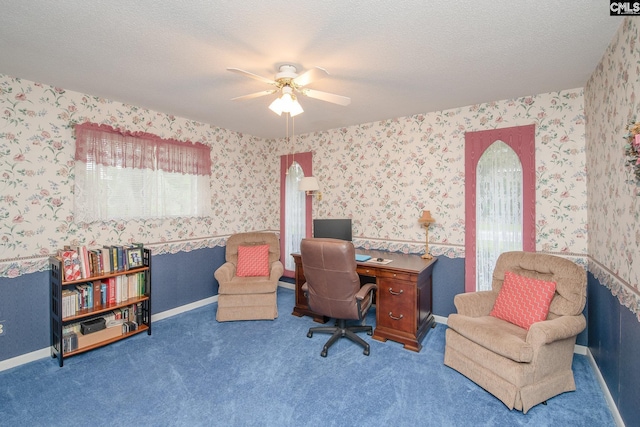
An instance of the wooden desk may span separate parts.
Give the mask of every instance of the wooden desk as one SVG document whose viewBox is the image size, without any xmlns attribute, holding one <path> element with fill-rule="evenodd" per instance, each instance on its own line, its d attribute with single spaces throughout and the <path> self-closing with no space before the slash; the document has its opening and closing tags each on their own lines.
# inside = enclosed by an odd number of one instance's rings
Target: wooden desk
<svg viewBox="0 0 640 427">
<path fill-rule="evenodd" d="M 357 271 L 361 278 L 362 283 L 375 282 L 377 286 L 376 299 L 376 325 L 373 335 L 374 339 L 385 342 L 389 339 L 404 344 L 404 348 L 418 352 L 422 349 L 421 342 L 429 329 L 436 325 L 432 312 L 432 271 L 437 258 L 426 260 L 417 255 L 410 255 L 380 251 L 356 249 L 356 253 L 369 255 L 374 259 L 378 258 L 391 259 L 391 263 L 383 265 L 366 262 L 357 262 Z M 301 288 L 305 281 L 300 253 L 294 253 L 295 266 L 295 305 L 292 314 L 298 316 L 309 315 L 317 322 L 326 323 L 329 319 L 312 311 L 308 306 L 307 299 Z"/>
</svg>

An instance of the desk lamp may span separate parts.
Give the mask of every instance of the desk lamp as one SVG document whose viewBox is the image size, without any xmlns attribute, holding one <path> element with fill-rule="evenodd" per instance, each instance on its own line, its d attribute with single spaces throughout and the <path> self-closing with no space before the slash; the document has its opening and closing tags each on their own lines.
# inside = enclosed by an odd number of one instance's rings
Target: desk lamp
<svg viewBox="0 0 640 427">
<path fill-rule="evenodd" d="M 433 259 L 433 256 L 429 254 L 428 236 L 428 232 L 430 224 L 435 222 L 435 219 L 431 216 L 430 211 L 424 210 L 421 217 L 419 218 L 418 222 L 424 226 L 426 230 L 426 237 L 425 254 L 421 256 L 424 259 Z"/>
</svg>

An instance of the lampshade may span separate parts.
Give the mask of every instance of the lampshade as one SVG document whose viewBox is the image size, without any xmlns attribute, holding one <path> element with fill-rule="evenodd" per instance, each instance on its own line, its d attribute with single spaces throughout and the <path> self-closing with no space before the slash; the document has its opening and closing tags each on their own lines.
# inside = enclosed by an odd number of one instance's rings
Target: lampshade
<svg viewBox="0 0 640 427">
<path fill-rule="evenodd" d="M 424 210 L 422 215 L 423 216 L 419 218 L 418 222 L 422 224 L 428 224 L 433 223 L 436 221 L 435 220 L 431 215 L 430 211 L 426 210 Z"/>
<path fill-rule="evenodd" d="M 284 112 L 290 113 L 291 118 L 303 112 L 304 111 L 293 93 L 293 89 L 289 86 L 284 86 L 282 89 L 282 96 L 278 98 L 271 103 L 269 107 L 272 111 L 279 115 L 280 115 Z"/>
<path fill-rule="evenodd" d="M 312 177 L 303 177 L 299 183 L 299 191 L 304 191 L 308 192 L 317 191 L 319 190 L 319 185 L 317 180 L 315 177 L 311 176 Z"/>
</svg>

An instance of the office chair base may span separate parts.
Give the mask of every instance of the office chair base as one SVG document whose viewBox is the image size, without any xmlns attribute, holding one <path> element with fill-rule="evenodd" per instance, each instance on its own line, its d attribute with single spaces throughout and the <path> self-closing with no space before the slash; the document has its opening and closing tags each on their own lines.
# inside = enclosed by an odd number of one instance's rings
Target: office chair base
<svg viewBox="0 0 640 427">
<path fill-rule="evenodd" d="M 332 335 L 322 348 L 321 355 L 323 357 L 327 357 L 328 349 L 340 338 L 345 337 L 358 344 L 364 348 L 363 354 L 367 356 L 370 354 L 370 345 L 356 334 L 356 332 L 365 332 L 371 336 L 373 332 L 373 326 L 363 326 L 365 325 L 347 327 L 345 320 L 340 319 L 336 322 L 336 326 L 323 326 L 310 328 L 307 334 L 307 337 L 312 338 L 314 332 L 323 333 L 328 333 Z"/>
</svg>

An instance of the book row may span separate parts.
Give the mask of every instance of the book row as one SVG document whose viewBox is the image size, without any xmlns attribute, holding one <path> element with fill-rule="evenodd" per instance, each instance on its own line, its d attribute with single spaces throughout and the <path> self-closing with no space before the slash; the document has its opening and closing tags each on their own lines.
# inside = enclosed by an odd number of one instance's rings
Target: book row
<svg viewBox="0 0 640 427">
<path fill-rule="evenodd" d="M 58 257 L 62 260 L 63 268 L 63 280 L 68 282 L 127 270 L 143 266 L 143 243 L 126 246 L 118 245 L 104 246 L 101 248 L 89 248 L 85 246 L 66 246 L 58 251 Z"/>
<path fill-rule="evenodd" d="M 131 298 L 139 297 L 145 295 L 146 291 L 145 272 L 137 272 L 139 273 L 129 274 L 105 278 L 101 280 L 96 280 L 76 285 L 75 287 L 69 287 L 62 290 L 62 319 L 76 315 L 81 310 L 97 308 L 114 304 L 118 304 Z"/>
</svg>

